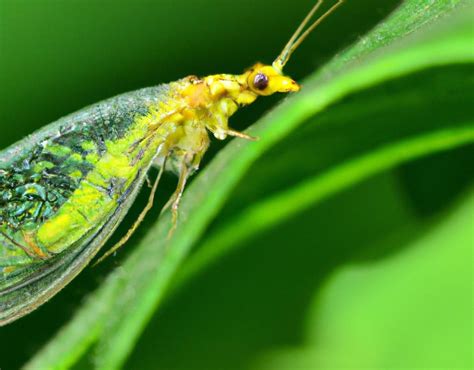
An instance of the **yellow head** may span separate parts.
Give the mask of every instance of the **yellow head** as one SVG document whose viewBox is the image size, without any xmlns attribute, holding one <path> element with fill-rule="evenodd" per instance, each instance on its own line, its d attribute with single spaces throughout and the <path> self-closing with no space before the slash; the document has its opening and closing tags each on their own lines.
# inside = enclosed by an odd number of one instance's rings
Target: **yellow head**
<svg viewBox="0 0 474 370">
<path fill-rule="evenodd" d="M 290 92 L 296 92 L 300 90 L 300 86 L 292 79 L 283 75 L 283 69 L 293 53 L 310 33 L 328 16 L 345 1 L 339 0 L 303 32 L 304 29 L 324 0 L 318 0 L 311 10 L 302 22 L 271 66 L 258 63 L 248 70 L 243 76 L 246 81 L 246 87 L 259 96 L 266 96 L 271 95 L 277 92 L 285 93 Z"/>
<path fill-rule="evenodd" d="M 259 63 L 257 63 L 242 75 L 245 80 L 245 86 L 257 95 L 264 96 L 272 95 L 277 92 L 283 93 L 299 91 L 300 87 L 294 80 L 284 75 L 272 66 Z"/>
<path fill-rule="evenodd" d="M 272 66 L 258 63 L 240 75 L 220 74 L 208 76 L 204 78 L 204 83 L 208 86 L 210 94 L 210 101 L 216 101 L 222 99 L 231 99 L 238 106 L 244 106 L 252 103 L 256 100 L 258 96 L 267 96 L 278 92 L 285 93 L 299 91 L 300 87 L 294 80 L 284 75 Z M 232 109 L 233 113 L 236 109 Z"/>
<path fill-rule="evenodd" d="M 204 109 L 201 119 L 206 121 L 206 128 L 213 133 L 216 138 L 223 139 L 229 135 L 236 136 L 247 139 L 253 139 L 249 136 L 228 128 L 228 118 L 236 112 L 238 108 L 252 103 L 260 96 L 267 96 L 277 93 L 299 92 L 300 87 L 293 79 L 283 74 L 283 69 L 293 53 L 308 35 L 330 14 L 346 0 L 339 0 L 316 20 L 305 30 L 305 28 L 324 0 L 318 0 L 273 63 L 269 65 L 258 63 L 240 75 L 222 74 L 211 75 L 201 79 L 190 77 L 189 84 L 182 93 L 189 102 L 190 107 Z"/>
<path fill-rule="evenodd" d="M 210 88 L 213 98 L 219 98 L 223 96 L 229 96 L 237 105 L 246 105 L 252 103 L 259 96 L 267 96 L 278 92 L 281 93 L 296 92 L 300 90 L 300 86 L 291 78 L 283 74 L 283 69 L 293 53 L 310 33 L 328 16 L 346 0 L 339 0 L 316 20 L 305 30 L 305 28 L 315 13 L 319 8 L 324 0 L 318 0 L 287 43 L 279 55 L 271 65 L 257 63 L 241 75 L 229 75 L 225 74 L 208 76 L 206 79 L 207 84 Z"/>
</svg>

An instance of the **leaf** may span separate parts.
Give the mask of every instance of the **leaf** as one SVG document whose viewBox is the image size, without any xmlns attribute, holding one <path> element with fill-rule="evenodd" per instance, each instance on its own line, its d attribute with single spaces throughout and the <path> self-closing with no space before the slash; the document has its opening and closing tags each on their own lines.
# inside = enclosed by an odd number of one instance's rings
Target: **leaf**
<svg viewBox="0 0 474 370">
<path fill-rule="evenodd" d="M 408 160 L 413 160 L 420 156 L 431 154 L 440 150 L 446 150 L 461 145 L 474 142 L 474 121 L 467 125 L 454 130 L 445 130 L 431 133 L 398 142 L 373 151 L 369 154 L 351 160 L 305 181 L 305 182 L 249 207 L 234 218 L 230 220 L 214 234 L 204 241 L 205 248 L 202 249 L 185 263 L 178 276 L 177 285 L 183 284 L 208 265 L 232 249 L 243 245 L 243 241 L 280 223 L 325 198 L 374 174 L 391 168 Z"/>
<path fill-rule="evenodd" d="M 458 2 L 446 1 L 407 1 L 392 17 L 350 49 L 340 55 L 305 83 L 305 91 L 288 100 L 251 128 L 251 132 L 261 137 L 258 143 L 232 142 L 200 173 L 186 193 L 182 203 L 180 224 L 174 236 L 169 242 L 165 242 L 168 228 L 168 215 L 162 218 L 139 244 L 121 268 L 116 270 L 78 312 L 76 316 L 26 367 L 31 368 L 66 368 L 75 363 L 91 344 L 99 340 L 96 361 L 97 368 L 118 368 L 123 364 L 151 316 L 163 299 L 174 275 L 194 244 L 217 214 L 238 183 L 256 160 L 306 122 L 317 118 L 317 114 L 349 94 L 377 85 L 385 81 L 437 66 L 472 62 L 474 53 L 470 47 L 472 32 L 468 11 L 449 14 Z M 458 146 L 472 139 L 472 122 L 464 121 L 451 130 L 440 130 L 392 145 L 367 154 L 332 172 L 333 180 L 315 179 L 320 184 L 325 182 L 328 189 L 321 197 L 329 195 L 335 179 L 353 171 L 352 182 L 400 162 L 394 160 L 401 147 L 408 144 L 411 148 L 404 161 L 432 151 Z M 377 154 L 387 158 L 384 167 L 377 164 Z M 346 185 L 341 177 L 339 188 Z"/>
<path fill-rule="evenodd" d="M 256 369 L 315 368 L 322 369 L 347 368 L 379 369 L 384 368 L 471 369 L 473 365 L 471 340 L 472 336 L 472 245 L 472 215 L 474 211 L 474 193 L 471 192 L 456 204 L 455 208 L 436 221 L 422 227 L 423 231 L 419 237 L 409 242 L 407 247 L 399 253 L 382 260 L 371 263 L 353 263 L 335 272 L 312 301 L 306 318 L 307 328 L 303 342 L 298 346 L 281 348 L 262 354 L 251 368 Z M 382 248 L 385 241 L 381 241 L 376 247 Z M 412 306 L 417 303 L 415 311 Z"/>
</svg>

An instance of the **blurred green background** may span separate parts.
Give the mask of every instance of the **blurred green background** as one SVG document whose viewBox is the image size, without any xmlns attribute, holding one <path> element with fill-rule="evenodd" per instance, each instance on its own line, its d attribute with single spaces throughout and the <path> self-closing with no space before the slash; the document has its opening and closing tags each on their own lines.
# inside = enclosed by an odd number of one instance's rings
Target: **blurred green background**
<svg viewBox="0 0 474 370">
<path fill-rule="evenodd" d="M 157 312 L 139 340 L 125 367 L 131 369 L 263 369 L 362 368 L 381 369 L 420 368 L 472 369 L 472 280 L 473 247 L 474 239 L 472 183 L 474 171 L 474 149 L 472 145 L 426 157 L 375 176 L 302 211 L 282 223 L 245 241 L 222 259 L 196 274 L 190 282 L 177 289 Z M 194 1 L 130 0 L 105 1 L 0 0 L 0 148 L 6 147 L 36 129 L 82 107 L 123 92 L 178 79 L 189 74 L 237 73 L 257 61 L 272 62 L 314 0 L 238 1 L 198 0 Z M 245 206 L 297 185 L 309 176 L 385 142 L 451 123 L 472 121 L 472 64 L 432 68 L 350 95 L 288 137 L 285 142 L 276 145 L 252 166 L 196 248 L 206 247 L 207 235 L 213 235 Z M 133 240 L 118 255 L 97 268 L 88 268 L 54 299 L 30 315 L 0 330 L 0 369 L 15 369 L 29 360 L 71 317 L 89 293 L 99 286 L 110 271 L 119 266 L 133 245 Z M 358 0 L 348 2 L 313 34 L 289 63 L 286 72 L 299 81 L 381 22 L 400 2 L 393 0 Z M 242 129 L 254 122 L 279 101 L 280 97 L 262 100 L 233 117 L 232 126 Z M 175 179 L 167 177 L 158 202 L 163 202 L 173 188 Z M 94 349 L 75 368 L 92 368 Z M 144 196 L 138 201 L 120 234 L 143 206 Z M 205 158 L 207 163 L 225 143 L 216 143 Z M 148 220 L 133 239 L 138 241 L 152 221 Z M 149 218 L 158 218 L 158 206 Z"/>
</svg>

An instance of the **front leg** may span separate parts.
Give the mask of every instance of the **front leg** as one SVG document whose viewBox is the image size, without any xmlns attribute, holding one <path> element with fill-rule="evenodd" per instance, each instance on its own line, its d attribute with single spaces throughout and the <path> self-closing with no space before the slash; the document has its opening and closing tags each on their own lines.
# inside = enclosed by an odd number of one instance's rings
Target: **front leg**
<svg viewBox="0 0 474 370">
<path fill-rule="evenodd" d="M 248 140 L 255 141 L 259 138 L 248 135 L 242 132 L 237 131 L 233 129 L 228 126 L 228 121 L 229 117 L 235 113 L 238 108 L 238 106 L 232 99 L 228 98 L 223 98 L 213 106 L 210 110 L 210 118 L 206 122 L 206 128 L 213 133 L 216 138 L 220 140 L 224 140 L 228 136 L 232 136 L 237 137 Z"/>
</svg>

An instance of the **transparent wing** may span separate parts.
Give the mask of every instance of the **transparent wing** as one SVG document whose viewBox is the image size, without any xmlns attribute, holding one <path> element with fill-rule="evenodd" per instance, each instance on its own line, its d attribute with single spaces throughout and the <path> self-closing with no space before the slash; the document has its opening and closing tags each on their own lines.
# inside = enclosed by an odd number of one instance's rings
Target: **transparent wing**
<svg viewBox="0 0 474 370">
<path fill-rule="evenodd" d="M 115 163 L 111 165 L 111 176 L 104 176 L 102 172 L 97 172 L 100 178 L 93 184 L 90 179 L 103 159 L 110 155 L 110 143 L 126 141 L 138 117 L 146 117 L 149 107 L 166 98 L 168 86 L 164 85 L 121 95 L 94 105 L 57 121 L 8 148 L 0 153 L 0 325 L 22 316 L 46 301 L 77 275 L 87 265 L 113 232 L 128 210 L 142 184 L 152 161 L 152 157 L 143 159 L 143 151 L 139 151 L 140 157 L 136 164 L 138 170 L 131 174 L 127 180 L 113 175 Z M 66 216 L 73 214 L 89 219 L 75 229 L 70 228 L 78 237 L 68 239 L 66 234 L 53 253 L 32 237 L 44 225 L 56 219 L 58 226 L 61 213 Z M 104 211 L 97 206 L 98 198 L 91 198 L 91 192 L 82 195 L 81 199 L 72 202 L 87 182 L 101 198 L 113 198 Z M 50 235 L 52 230 L 65 231 L 51 225 L 49 234 L 45 233 L 47 240 L 54 240 L 55 235 Z"/>
</svg>

